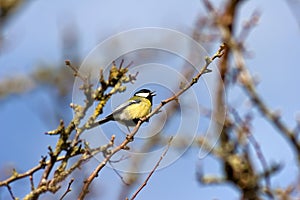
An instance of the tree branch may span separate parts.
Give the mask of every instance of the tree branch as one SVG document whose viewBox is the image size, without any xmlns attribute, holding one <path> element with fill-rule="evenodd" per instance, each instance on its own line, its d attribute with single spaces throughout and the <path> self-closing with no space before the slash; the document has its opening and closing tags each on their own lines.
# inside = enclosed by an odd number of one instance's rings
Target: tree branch
<svg viewBox="0 0 300 200">
<path fill-rule="evenodd" d="M 165 150 L 160 157 L 160 159 L 159 159 L 154 167 L 148 175 L 144 182 L 143 183 L 136 191 L 130 199 L 130 200 L 134 200 L 136 197 L 147 184 L 150 179 L 150 178 L 156 170 L 160 164 L 160 163 L 167 153 L 171 144 L 173 137 L 171 137 L 168 142 L 167 148 Z M 128 200 L 128 198 L 126 199 Z"/>
<path fill-rule="evenodd" d="M 90 185 L 94 179 L 98 176 L 98 174 L 111 158 L 112 156 L 121 150 L 125 150 L 128 149 L 127 144 L 128 144 L 133 141 L 135 135 L 138 131 L 142 123 L 146 121 L 155 114 L 159 113 L 160 110 L 163 106 L 172 101 L 177 100 L 180 95 L 181 95 L 195 84 L 203 74 L 207 73 L 207 69 L 211 62 L 217 58 L 220 58 L 223 54 L 224 49 L 225 45 L 221 45 L 219 49 L 216 54 L 214 54 L 211 58 L 207 57 L 206 58 L 205 60 L 206 62 L 199 72 L 190 82 L 190 83 L 171 97 L 162 101 L 161 102 L 152 112 L 145 117 L 139 120 L 135 127 L 134 128 L 127 136 L 125 140 L 119 145 L 110 151 L 110 154 L 107 154 L 105 158 L 103 160 L 90 175 L 84 182 L 84 185 L 79 195 L 78 199 L 83 200 L 86 195 L 88 194 L 89 190 L 88 190 Z M 97 123 L 95 123 L 94 126 L 97 126 Z"/>
</svg>

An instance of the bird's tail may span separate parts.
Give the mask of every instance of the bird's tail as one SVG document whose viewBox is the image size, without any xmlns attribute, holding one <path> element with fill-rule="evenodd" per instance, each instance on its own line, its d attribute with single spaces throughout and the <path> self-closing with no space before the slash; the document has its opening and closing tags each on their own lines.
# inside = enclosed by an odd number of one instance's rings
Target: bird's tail
<svg viewBox="0 0 300 200">
<path fill-rule="evenodd" d="M 111 115 L 108 116 L 104 118 L 99 120 L 100 121 L 95 122 L 96 125 L 100 125 L 112 120 L 114 120 L 113 116 Z"/>
<path fill-rule="evenodd" d="M 109 116 L 104 117 L 106 118 L 101 119 L 98 121 L 97 121 L 89 126 L 91 127 L 89 128 L 93 128 L 105 123 L 109 121 L 114 120 L 113 115 L 109 115 Z"/>
<path fill-rule="evenodd" d="M 104 118 L 99 120 L 99 121 L 96 122 L 97 125 L 100 125 L 112 120 L 114 119 L 112 118 L 111 118 L 108 116 Z"/>
</svg>

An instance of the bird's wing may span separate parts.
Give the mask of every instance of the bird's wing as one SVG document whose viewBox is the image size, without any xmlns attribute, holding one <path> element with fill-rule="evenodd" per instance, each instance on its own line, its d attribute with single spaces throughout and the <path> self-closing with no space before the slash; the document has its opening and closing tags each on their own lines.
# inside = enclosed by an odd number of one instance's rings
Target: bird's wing
<svg viewBox="0 0 300 200">
<path fill-rule="evenodd" d="M 114 116 L 119 114 L 121 112 L 128 106 L 134 104 L 142 102 L 139 100 L 128 100 L 128 101 L 120 105 L 110 114 L 104 118 L 95 123 L 96 124 L 100 125 L 101 124 L 105 123 L 112 120 L 115 120 Z"/>
<path fill-rule="evenodd" d="M 128 101 L 118 106 L 112 113 L 112 115 L 116 114 L 120 112 L 126 108 L 128 106 L 133 105 L 131 104 L 136 104 L 141 102 L 141 100 L 128 100 Z"/>
</svg>

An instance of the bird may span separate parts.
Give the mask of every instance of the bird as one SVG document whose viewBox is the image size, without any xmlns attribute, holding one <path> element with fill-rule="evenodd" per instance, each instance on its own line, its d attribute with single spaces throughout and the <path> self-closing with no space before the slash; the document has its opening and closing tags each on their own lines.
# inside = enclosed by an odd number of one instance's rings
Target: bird
<svg viewBox="0 0 300 200">
<path fill-rule="evenodd" d="M 138 91 L 132 96 L 132 97 L 125 102 L 120 105 L 110 114 L 96 122 L 97 125 L 100 125 L 110 121 L 116 121 L 124 125 L 126 125 L 128 130 L 129 130 L 128 126 L 135 126 L 141 118 L 142 118 L 148 115 L 152 110 L 152 100 L 155 95 L 156 97 L 155 91 L 152 91 L 148 89 L 142 89 Z"/>
</svg>

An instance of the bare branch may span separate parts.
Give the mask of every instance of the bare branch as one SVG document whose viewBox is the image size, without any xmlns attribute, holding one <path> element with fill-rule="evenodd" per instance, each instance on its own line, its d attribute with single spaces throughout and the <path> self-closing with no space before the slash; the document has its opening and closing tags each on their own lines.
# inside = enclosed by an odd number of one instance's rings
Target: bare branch
<svg viewBox="0 0 300 200">
<path fill-rule="evenodd" d="M 61 200 L 63 200 L 66 195 L 70 192 L 72 191 L 71 186 L 74 181 L 74 179 L 73 177 L 70 181 L 66 190 L 60 199 Z"/>
<path fill-rule="evenodd" d="M 6 185 L 7 188 L 12 199 L 15 200 L 16 200 L 16 198 L 13 193 L 11 188 L 10 185 Z"/>
<path fill-rule="evenodd" d="M 43 157 L 39 164 L 35 167 L 31 169 L 26 172 L 21 174 L 17 173 L 14 173 L 12 176 L 5 180 L 0 182 L 0 187 L 2 186 L 6 186 L 10 184 L 10 183 L 23 178 L 30 176 L 36 172 L 37 171 L 44 168 L 47 164 L 49 162 L 46 162 L 46 157 Z"/>
<path fill-rule="evenodd" d="M 130 199 L 130 200 L 134 200 L 136 197 L 147 184 L 150 178 L 156 170 L 160 164 L 160 163 L 167 153 L 171 144 L 173 137 L 171 137 L 168 142 L 167 146 L 165 150 L 160 157 L 160 159 L 159 159 L 154 167 L 148 175 L 144 182 L 143 183 L 136 191 Z"/>
<path fill-rule="evenodd" d="M 112 156 L 121 150 L 126 149 L 124 150 L 128 149 L 127 144 L 128 144 L 133 141 L 135 135 L 138 131 L 142 123 L 146 121 L 155 114 L 159 113 L 160 110 L 163 106 L 172 101 L 176 101 L 180 95 L 181 95 L 195 84 L 203 74 L 207 73 L 207 69 L 211 62 L 217 58 L 221 57 L 223 54 L 224 49 L 224 45 L 221 45 L 219 49 L 216 54 L 215 54 L 210 58 L 208 57 L 204 60 L 206 61 L 205 65 L 201 68 L 200 72 L 192 79 L 188 85 L 183 88 L 171 97 L 162 101 L 161 102 L 152 112 L 145 117 L 139 120 L 138 122 L 132 131 L 127 135 L 125 140 L 119 145 L 110 151 L 110 154 L 107 154 L 105 158 L 103 160 L 90 175 L 84 182 L 84 185 L 80 194 L 79 195 L 78 199 L 84 199 L 84 198 L 89 191 L 88 190 L 89 187 L 92 182 L 98 175 L 98 174 L 111 158 Z M 92 125 L 93 126 L 97 126 L 98 124 L 97 122 Z"/>
<path fill-rule="evenodd" d="M 65 62 L 66 66 L 70 67 L 74 73 L 75 78 L 76 77 L 78 77 L 85 83 L 87 83 L 88 79 L 88 78 L 82 75 L 77 68 L 72 65 L 70 60 L 66 60 Z"/>
</svg>

